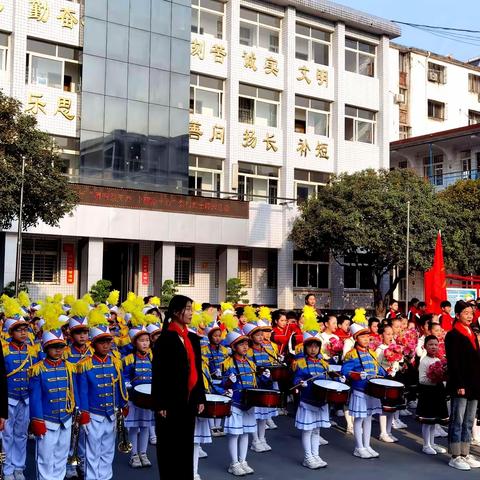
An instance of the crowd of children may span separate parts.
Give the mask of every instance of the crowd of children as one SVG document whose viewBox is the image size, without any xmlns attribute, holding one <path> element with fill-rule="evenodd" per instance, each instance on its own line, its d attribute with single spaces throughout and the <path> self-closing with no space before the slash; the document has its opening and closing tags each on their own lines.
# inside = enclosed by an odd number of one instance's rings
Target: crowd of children
<svg viewBox="0 0 480 480">
<path fill-rule="evenodd" d="M 320 456 L 320 447 L 328 443 L 321 435 L 321 430 L 330 428 L 332 415 L 345 416 L 348 432 L 354 436 L 353 455 L 361 459 L 377 458 L 380 454 L 371 447 L 372 421 L 374 415 L 379 415 L 380 441 L 387 443 L 397 442 L 391 430 L 407 427 L 400 419 L 416 408 L 416 418 L 422 423 L 423 453 L 431 455 L 447 452 L 435 442 L 435 437 L 448 435 L 440 426 L 448 424 L 445 333 L 456 328 L 449 301 L 442 302 L 442 315 L 425 314 L 424 305 L 414 299 L 407 315 L 400 314 L 397 301 L 392 301 L 385 319 L 366 318 L 364 309 L 358 309 L 353 316 L 319 315 L 309 294 L 302 312 L 278 310 L 254 306 L 236 307 L 225 302 L 218 309 L 210 304 L 195 305 L 190 330 L 200 336 L 205 393 L 228 397 L 232 413 L 224 418 L 197 418 L 195 427 L 193 479 L 200 480 L 199 459 L 208 456 L 201 446 L 212 442 L 212 437 L 227 436 L 230 461 L 227 471 L 236 477 L 254 473 L 247 460 L 249 449 L 256 454 L 271 451 L 266 432 L 277 427 L 274 417 L 287 413 L 285 408 L 251 405 L 245 399 L 250 390 L 280 392 L 295 408 L 295 426 L 301 433 L 304 467 L 314 470 L 328 465 Z M 132 293 L 119 305 L 119 292 L 113 291 L 104 303 L 94 302 L 89 294 L 80 299 L 57 295 L 34 304 L 23 291 L 18 298 L 1 297 L 2 352 L 5 360 L 8 388 L 8 418 L 2 436 L 5 455 L 4 480 L 23 480 L 25 476 L 27 442 L 29 434 L 36 438 L 36 478 L 44 480 L 82 477 L 89 480 L 113 478 L 112 467 L 118 440 L 130 455 L 130 466 L 135 469 L 153 465 L 147 454 L 148 443 L 156 443 L 153 412 L 136 401 L 137 387 L 152 383 L 152 347 L 162 330 L 160 302 L 156 297 L 139 298 Z M 315 380 L 330 380 L 351 386 L 349 400 L 345 405 L 334 405 L 318 399 Z M 370 390 L 371 379 L 397 380 L 406 390 L 405 399 L 387 407 Z M 463 470 L 480 467 L 480 463 L 469 454 L 458 453 L 450 465 Z M 291 375 L 287 388 L 272 378 L 272 369 L 288 366 Z M 472 442 L 480 442 L 474 427 Z"/>
</svg>

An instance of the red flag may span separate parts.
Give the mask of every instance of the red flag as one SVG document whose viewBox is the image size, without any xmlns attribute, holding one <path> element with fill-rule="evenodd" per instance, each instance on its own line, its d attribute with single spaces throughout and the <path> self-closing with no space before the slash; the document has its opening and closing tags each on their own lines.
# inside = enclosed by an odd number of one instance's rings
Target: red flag
<svg viewBox="0 0 480 480">
<path fill-rule="evenodd" d="M 425 301 L 427 305 L 427 312 L 441 314 L 440 303 L 447 299 L 446 286 L 446 279 L 441 234 L 439 230 L 437 237 L 434 258 L 432 268 L 424 273 L 424 285 Z"/>
</svg>

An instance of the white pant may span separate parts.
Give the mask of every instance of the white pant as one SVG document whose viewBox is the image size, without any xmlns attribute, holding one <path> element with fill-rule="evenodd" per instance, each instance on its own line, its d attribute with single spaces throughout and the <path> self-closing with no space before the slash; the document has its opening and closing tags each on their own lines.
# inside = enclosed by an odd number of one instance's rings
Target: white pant
<svg viewBox="0 0 480 480">
<path fill-rule="evenodd" d="M 60 426 L 54 430 L 47 427 L 47 431 L 43 438 L 37 438 L 36 444 L 37 480 L 63 480 L 66 473 L 66 464 L 68 456 L 71 433 L 71 422 L 66 426 Z"/>
<path fill-rule="evenodd" d="M 22 401 L 14 405 L 8 405 L 8 418 L 6 422 L 3 437 L 3 446 L 6 457 L 4 468 L 4 475 L 12 475 L 15 470 L 24 470 L 26 461 L 26 447 L 28 435 L 29 415 L 29 406 Z"/>
<path fill-rule="evenodd" d="M 86 435 L 85 464 L 85 480 L 110 480 L 113 476 L 112 464 L 114 459 L 116 438 L 115 425 L 115 419 L 91 414 L 91 420 L 87 426 Z"/>
</svg>

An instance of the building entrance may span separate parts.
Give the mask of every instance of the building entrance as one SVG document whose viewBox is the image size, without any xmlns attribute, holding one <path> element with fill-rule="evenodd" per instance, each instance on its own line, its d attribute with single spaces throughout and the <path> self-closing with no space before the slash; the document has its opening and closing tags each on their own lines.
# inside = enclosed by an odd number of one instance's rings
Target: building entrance
<svg viewBox="0 0 480 480">
<path fill-rule="evenodd" d="M 139 247 L 137 243 L 119 242 L 112 242 L 104 241 L 103 269 L 103 278 L 112 282 L 112 289 L 120 290 L 120 298 L 125 299 L 127 295 L 128 291 L 135 291 L 137 286 L 139 254 Z"/>
</svg>

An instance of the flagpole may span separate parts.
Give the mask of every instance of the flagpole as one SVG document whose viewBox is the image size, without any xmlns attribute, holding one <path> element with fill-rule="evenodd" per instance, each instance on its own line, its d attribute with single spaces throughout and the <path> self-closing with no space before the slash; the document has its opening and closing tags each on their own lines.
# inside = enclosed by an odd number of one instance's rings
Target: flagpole
<svg viewBox="0 0 480 480">
<path fill-rule="evenodd" d="M 407 224 L 406 247 L 406 293 L 405 291 L 406 299 L 406 311 L 408 314 L 409 291 L 409 262 L 410 240 L 410 201 L 407 201 Z"/>
</svg>

